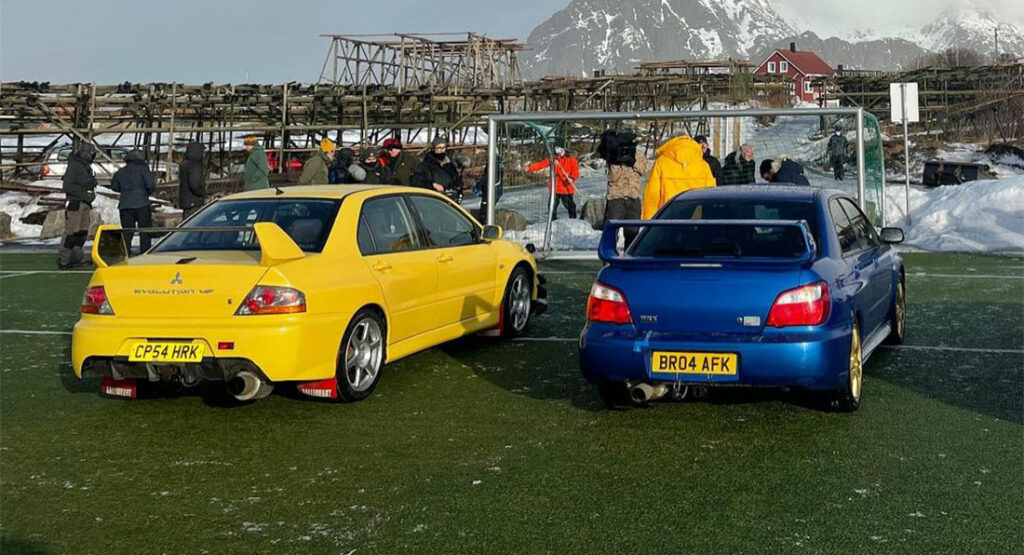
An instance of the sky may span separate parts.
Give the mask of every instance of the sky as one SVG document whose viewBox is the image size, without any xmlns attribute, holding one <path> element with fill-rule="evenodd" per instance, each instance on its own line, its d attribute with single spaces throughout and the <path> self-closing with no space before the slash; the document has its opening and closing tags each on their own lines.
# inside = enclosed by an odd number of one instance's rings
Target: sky
<svg viewBox="0 0 1024 555">
<path fill-rule="evenodd" d="M 371 1 L 341 0 L 176 0 L 169 2 L 153 0 L 0 0 L 0 81 L 29 80 L 34 81 L 114 83 L 128 81 L 271 83 L 291 81 L 314 82 L 318 77 L 330 42 L 318 34 L 463 32 L 471 30 L 497 38 L 518 38 L 525 41 L 531 30 L 567 4 L 569 0 L 380 0 Z M 972 1 L 1018 24 L 1024 23 L 1024 1 L 1014 0 L 775 0 L 776 7 L 784 16 L 798 18 L 799 26 L 824 34 L 865 27 L 876 28 L 918 26 L 931 22 L 918 20 L 923 10 L 937 14 L 942 8 Z"/>
</svg>

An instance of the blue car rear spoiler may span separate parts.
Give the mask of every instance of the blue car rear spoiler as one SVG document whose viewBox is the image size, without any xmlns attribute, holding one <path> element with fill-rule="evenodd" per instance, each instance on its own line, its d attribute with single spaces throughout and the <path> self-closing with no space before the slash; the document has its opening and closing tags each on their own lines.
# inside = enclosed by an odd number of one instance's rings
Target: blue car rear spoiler
<svg viewBox="0 0 1024 555">
<path fill-rule="evenodd" d="M 741 260 L 745 264 L 806 264 L 814 261 L 817 257 L 817 246 L 805 220 L 656 220 L 613 220 L 606 222 L 598 249 L 599 258 L 605 262 L 615 264 L 685 263 L 702 264 L 710 261 L 721 262 Z M 672 227 L 675 226 L 702 227 L 735 227 L 739 226 L 760 227 L 798 227 L 805 240 L 806 250 L 800 257 L 787 259 L 747 257 L 741 259 L 725 257 L 706 258 L 702 257 L 640 257 L 618 252 L 617 247 L 618 230 L 625 227 L 649 228 L 654 227 Z"/>
</svg>

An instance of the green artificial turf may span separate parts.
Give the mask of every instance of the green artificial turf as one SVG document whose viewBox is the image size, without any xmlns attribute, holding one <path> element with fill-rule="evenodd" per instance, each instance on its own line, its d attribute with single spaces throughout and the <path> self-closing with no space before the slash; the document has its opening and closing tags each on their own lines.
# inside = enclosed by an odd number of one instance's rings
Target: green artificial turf
<svg viewBox="0 0 1024 555">
<path fill-rule="evenodd" d="M 855 415 L 821 412 L 801 394 L 747 389 L 714 395 L 703 401 L 660 402 L 647 409 L 607 411 L 578 372 L 575 342 L 596 263 L 548 262 L 552 309 L 530 326 L 531 341 L 504 342 L 470 337 L 387 366 L 374 396 L 352 406 L 318 402 L 284 391 L 249 406 L 232 406 L 218 389 L 132 402 L 100 398 L 96 381 L 79 382 L 69 373 L 69 335 L 88 274 L 0 273 L 0 553 L 415 553 L 916 552 L 1021 552 L 1024 508 L 1024 262 L 1021 258 L 908 254 L 908 347 L 881 350 L 867 363 L 864 405 Z M 53 255 L 0 255 L 0 272 L 52 270 Z"/>
</svg>

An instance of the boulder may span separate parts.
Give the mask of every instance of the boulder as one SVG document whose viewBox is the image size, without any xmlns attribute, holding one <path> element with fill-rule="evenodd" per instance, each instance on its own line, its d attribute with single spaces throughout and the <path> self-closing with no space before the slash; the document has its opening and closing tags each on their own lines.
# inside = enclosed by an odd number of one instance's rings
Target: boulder
<svg viewBox="0 0 1024 555">
<path fill-rule="evenodd" d="M 39 238 L 44 239 L 58 238 L 63 237 L 65 228 L 65 217 L 64 210 L 55 210 L 48 213 L 43 223 Z M 94 236 L 97 228 L 104 223 L 99 211 L 94 209 L 90 214 L 91 218 L 88 236 L 90 239 Z"/>
<path fill-rule="evenodd" d="M 604 227 L 604 218 L 607 201 L 606 197 L 588 197 L 584 202 L 582 209 L 581 218 L 591 224 L 593 230 L 602 230 Z"/>
<path fill-rule="evenodd" d="M 526 217 L 517 211 L 505 209 L 495 209 L 495 224 L 501 227 L 505 230 L 524 231 L 528 224 Z"/>
<path fill-rule="evenodd" d="M 153 217 L 154 223 L 154 227 L 169 228 L 177 228 L 182 222 L 182 212 L 154 212 Z"/>
<path fill-rule="evenodd" d="M 6 213 L 0 212 L 0 238 L 9 238 L 13 236 L 11 230 L 11 224 L 12 220 L 10 215 Z"/>
</svg>

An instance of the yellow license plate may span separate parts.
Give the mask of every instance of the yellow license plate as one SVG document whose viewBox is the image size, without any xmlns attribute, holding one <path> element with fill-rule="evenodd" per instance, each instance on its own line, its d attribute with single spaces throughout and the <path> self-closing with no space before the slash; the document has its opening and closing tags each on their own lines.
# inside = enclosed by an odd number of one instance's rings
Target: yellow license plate
<svg viewBox="0 0 1024 555">
<path fill-rule="evenodd" d="M 164 362 L 197 363 L 202 361 L 205 350 L 202 342 L 137 342 L 131 345 L 129 353 L 129 361 L 136 362 Z"/>
<path fill-rule="evenodd" d="M 709 375 L 736 375 L 738 367 L 738 355 L 729 353 L 704 353 L 682 352 L 654 352 L 652 356 L 652 372 L 677 374 L 681 373 Z"/>
</svg>

